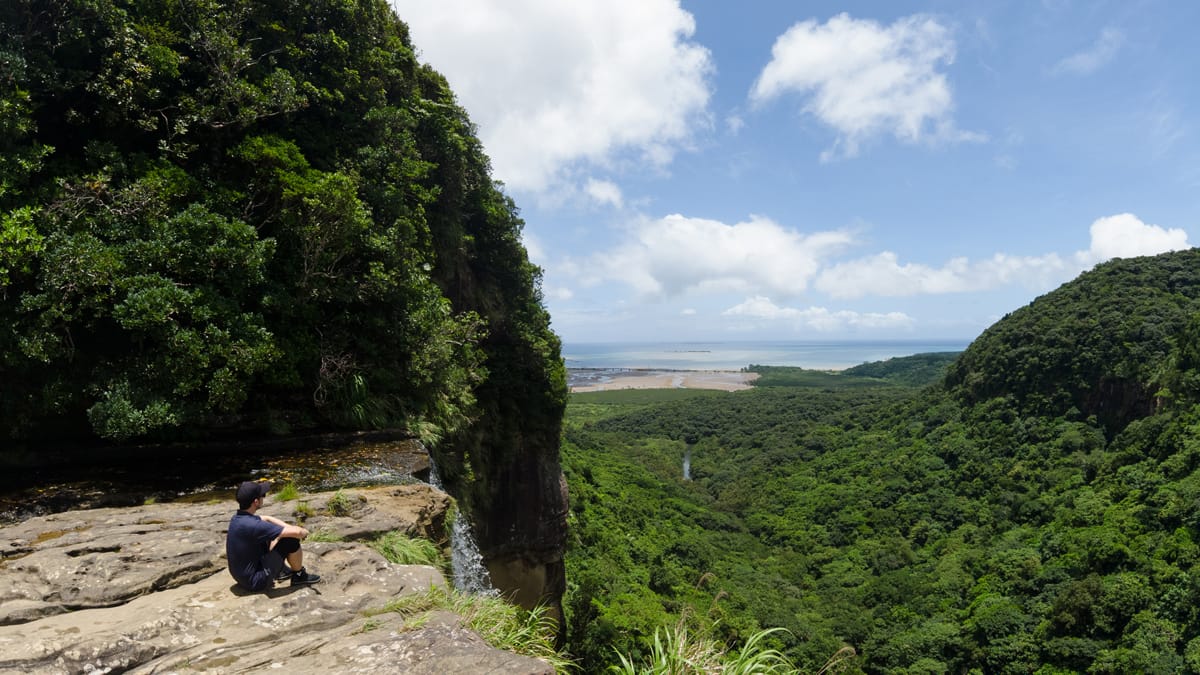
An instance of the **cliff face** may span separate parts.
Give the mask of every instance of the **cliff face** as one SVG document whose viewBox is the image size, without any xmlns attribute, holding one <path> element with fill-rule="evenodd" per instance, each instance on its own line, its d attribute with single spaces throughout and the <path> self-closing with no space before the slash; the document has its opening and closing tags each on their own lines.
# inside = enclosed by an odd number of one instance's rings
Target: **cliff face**
<svg viewBox="0 0 1200 675">
<path fill-rule="evenodd" d="M 224 530 L 232 511 L 231 504 L 173 504 L 59 513 L 0 529 L 0 540 L 7 543 L 0 556 L 0 671 L 33 673 L 204 670 L 212 672 L 256 672 L 281 668 L 287 672 L 446 673 L 450 672 L 553 673 L 544 662 L 491 648 L 455 614 L 434 611 L 415 624 L 393 612 L 371 613 L 397 597 L 421 593 L 446 583 L 436 568 L 392 564 L 363 543 L 305 543 L 305 566 L 324 575 L 321 584 L 309 587 L 279 586 L 264 593 L 241 592 L 224 567 Z M 445 494 L 422 485 L 346 491 L 353 506 L 348 516 L 312 516 L 308 525 L 357 541 L 394 529 L 440 540 L 449 500 Z M 269 504 L 262 512 L 293 521 L 293 503 Z M 324 513 L 329 494 L 305 497 L 317 514 Z"/>
<path fill-rule="evenodd" d="M 180 3 L 55 0 L 0 4 L 0 80 L 12 84 L 0 91 L 0 325 L 0 433 L 13 445 L 173 442 L 234 435 L 283 435 L 316 430 L 401 428 L 421 437 L 434 452 L 447 486 L 468 508 L 501 591 L 556 605 L 561 594 L 566 503 L 558 457 L 559 431 L 567 391 L 559 343 L 540 300 L 539 273 L 521 245 L 518 211 L 494 181 L 470 122 L 440 75 L 417 61 L 406 27 L 383 0 L 281 2 L 254 0 Z"/>
</svg>

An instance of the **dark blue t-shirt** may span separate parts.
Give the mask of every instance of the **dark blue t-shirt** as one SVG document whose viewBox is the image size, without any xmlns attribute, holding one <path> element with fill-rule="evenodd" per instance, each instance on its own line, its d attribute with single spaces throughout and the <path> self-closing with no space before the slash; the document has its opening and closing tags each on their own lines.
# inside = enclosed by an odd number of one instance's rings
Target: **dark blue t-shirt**
<svg viewBox="0 0 1200 675">
<path fill-rule="evenodd" d="M 271 585 L 273 576 L 264 568 L 262 561 L 263 556 L 270 551 L 270 543 L 281 535 L 283 527 L 263 520 L 259 517 L 239 509 L 229 523 L 226 546 L 229 571 L 238 583 L 251 590 L 260 590 Z"/>
</svg>

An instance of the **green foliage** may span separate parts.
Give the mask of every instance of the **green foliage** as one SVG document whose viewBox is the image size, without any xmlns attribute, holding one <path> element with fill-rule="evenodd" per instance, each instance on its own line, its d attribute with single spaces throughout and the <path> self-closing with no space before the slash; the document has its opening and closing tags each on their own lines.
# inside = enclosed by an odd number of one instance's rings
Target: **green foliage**
<svg viewBox="0 0 1200 675">
<path fill-rule="evenodd" d="M 295 517 L 302 522 L 315 514 L 314 508 L 307 502 L 299 502 L 296 506 L 294 512 Z"/>
<path fill-rule="evenodd" d="M 276 499 L 279 501 L 289 501 L 298 499 L 299 492 L 295 484 L 296 483 L 288 482 L 279 489 L 275 494 Z"/>
<path fill-rule="evenodd" d="M 445 571 L 448 567 L 447 561 L 435 544 L 424 538 L 411 538 L 400 532 L 394 531 L 383 534 L 369 544 L 390 562 L 397 564 L 412 565 L 426 565 L 435 567 Z"/>
<path fill-rule="evenodd" d="M 354 506 L 354 500 L 345 494 L 344 490 L 339 489 L 327 500 L 326 509 L 330 516 L 339 517 L 351 516 Z"/>
<path fill-rule="evenodd" d="M 817 387 L 835 389 L 854 387 L 874 387 L 887 383 L 909 386 L 925 386 L 941 381 L 949 367 L 958 356 L 957 352 L 919 354 L 863 364 L 840 371 L 811 370 L 791 367 L 752 365 L 746 369 L 759 375 L 754 384 L 759 387 L 779 386 L 790 387 Z"/>
<path fill-rule="evenodd" d="M 765 646 L 764 641 L 778 629 L 761 631 L 750 636 L 742 647 L 733 654 L 727 653 L 722 645 L 709 639 L 691 634 L 685 622 L 681 621 L 673 627 L 655 631 L 652 647 L 647 662 L 639 666 L 624 654 L 618 654 L 621 666 L 612 666 L 611 672 L 633 675 L 678 675 L 720 672 L 735 675 L 794 673 L 798 672 L 779 651 Z"/>
<path fill-rule="evenodd" d="M 940 382 L 945 376 L 949 368 L 958 358 L 960 352 L 938 352 L 916 354 L 911 356 L 891 358 L 883 361 L 866 363 L 846 369 L 840 374 L 848 376 L 875 378 L 911 386 L 923 386 Z"/>
<path fill-rule="evenodd" d="M 952 367 L 946 381 L 955 395 L 968 404 L 1009 396 L 1022 414 L 1096 416 L 1108 434 L 1114 434 L 1132 421 L 1152 414 L 1173 350 L 1189 348 L 1183 329 L 1200 309 L 1200 250 L 1191 249 L 1150 258 L 1117 259 L 1106 263 L 1005 317 L 982 334 Z M 1181 356 L 1185 368 L 1189 357 Z"/>
<path fill-rule="evenodd" d="M 501 433 L 482 420 L 485 409 L 513 413 L 515 426 L 555 440 L 566 394 L 558 343 L 539 298 L 538 276 L 520 243 L 516 206 L 499 192 L 468 119 L 438 73 L 417 63 L 406 27 L 383 1 L 304 0 L 290 6 L 246 0 L 175 3 L 66 0 L 5 3 L 0 15 L 0 227 L 0 379 L 0 420 L 5 438 L 18 442 L 175 440 L 214 431 L 408 427 L 431 439 L 458 439 L 443 450 L 461 461 L 480 440 Z M 540 438 L 527 444 L 534 452 L 554 454 L 555 442 Z"/>
<path fill-rule="evenodd" d="M 1102 266 L 994 327 L 953 365 L 945 387 L 905 378 L 901 367 L 892 383 L 761 387 L 745 392 L 669 398 L 572 395 L 564 437 L 565 467 L 572 496 L 566 615 L 572 651 L 589 673 L 623 662 L 626 670 L 664 661 L 681 664 L 701 634 L 716 647 L 741 644 L 764 627 L 784 627 L 768 641 L 802 671 L 815 672 L 846 646 L 858 654 L 843 666 L 866 673 L 1199 672 L 1200 634 L 1200 411 L 1197 313 L 1191 297 L 1195 251 Z M 1127 344 L 1098 326 L 1042 353 L 1013 338 L 1019 330 L 1055 331 L 1054 315 L 1071 327 L 1079 317 L 1103 315 L 1117 303 L 1128 316 L 1109 325 Z M 653 640 L 661 626 L 677 625 L 683 615 L 717 623 L 710 636 L 688 622 L 686 632 Z M 1159 389 L 1158 399 L 1139 409 L 1130 392 Z M 1104 349 L 1118 360 L 1100 365 L 1088 348 Z M 1119 371 L 1134 388 L 1108 387 Z M 690 480 L 681 468 L 690 459 Z"/>
</svg>

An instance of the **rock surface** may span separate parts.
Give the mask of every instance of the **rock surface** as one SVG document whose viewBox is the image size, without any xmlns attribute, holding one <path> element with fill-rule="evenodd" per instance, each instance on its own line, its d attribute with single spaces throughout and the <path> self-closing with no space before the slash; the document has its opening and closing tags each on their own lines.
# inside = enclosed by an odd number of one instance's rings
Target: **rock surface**
<svg viewBox="0 0 1200 675">
<path fill-rule="evenodd" d="M 364 615 L 397 596 L 421 592 L 446 581 L 435 567 L 393 565 L 365 544 L 353 541 L 304 543 L 305 566 L 324 577 L 320 584 L 309 587 L 278 586 L 264 593 L 246 593 L 235 585 L 224 564 L 224 531 L 233 510 L 229 504 L 167 504 L 62 513 L 31 519 L 0 531 L 0 657 L 0 671 L 37 673 L 206 671 L 217 673 L 280 670 L 284 672 L 469 673 L 552 673 L 544 662 L 493 649 L 450 614 L 437 613 L 414 627 L 397 614 Z M 305 524 L 311 531 L 325 531 L 349 539 L 367 539 L 392 529 L 443 541 L 448 496 L 426 485 L 407 485 L 312 495 L 293 502 L 268 502 L 261 512 L 295 523 L 297 510 L 310 514 Z"/>
</svg>

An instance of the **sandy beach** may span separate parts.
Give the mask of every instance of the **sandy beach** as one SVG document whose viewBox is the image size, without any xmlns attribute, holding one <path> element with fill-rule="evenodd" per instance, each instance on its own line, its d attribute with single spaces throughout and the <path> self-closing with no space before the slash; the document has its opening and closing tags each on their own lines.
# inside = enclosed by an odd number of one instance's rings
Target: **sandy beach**
<svg viewBox="0 0 1200 675">
<path fill-rule="evenodd" d="M 758 373 L 724 370 L 664 370 L 642 369 L 570 369 L 568 377 L 570 391 L 576 393 L 625 389 L 666 389 L 670 388 L 711 389 L 730 391 L 749 389 L 758 377 Z"/>
</svg>

